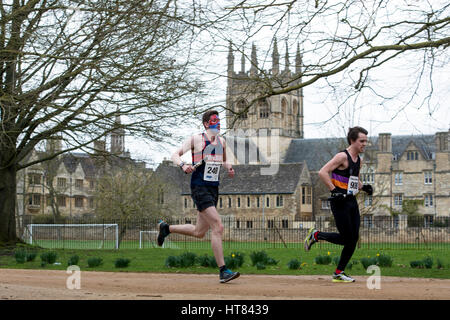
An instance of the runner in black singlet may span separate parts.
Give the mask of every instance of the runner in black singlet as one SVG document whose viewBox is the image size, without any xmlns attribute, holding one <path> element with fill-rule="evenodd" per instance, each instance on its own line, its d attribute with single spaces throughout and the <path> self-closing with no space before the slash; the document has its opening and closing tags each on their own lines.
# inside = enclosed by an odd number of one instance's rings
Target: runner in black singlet
<svg viewBox="0 0 450 320">
<path fill-rule="evenodd" d="M 323 240 L 344 246 L 341 255 L 338 265 L 333 275 L 332 282 L 354 282 L 355 280 L 343 272 L 353 254 L 359 237 L 360 217 L 358 205 L 355 197 L 360 189 L 371 195 L 373 192 L 372 186 L 368 185 L 362 185 L 359 179 L 359 174 L 361 166 L 361 161 L 359 154 L 363 152 L 367 144 L 367 131 L 360 127 L 349 128 L 347 139 L 350 145 L 347 149 L 336 154 L 319 172 L 319 176 L 324 184 L 330 189 L 331 193 L 330 202 L 337 229 L 339 233 L 331 233 L 321 232 L 313 228 L 310 229 L 305 240 L 305 248 L 308 252 L 312 245 L 319 240 Z"/>
</svg>

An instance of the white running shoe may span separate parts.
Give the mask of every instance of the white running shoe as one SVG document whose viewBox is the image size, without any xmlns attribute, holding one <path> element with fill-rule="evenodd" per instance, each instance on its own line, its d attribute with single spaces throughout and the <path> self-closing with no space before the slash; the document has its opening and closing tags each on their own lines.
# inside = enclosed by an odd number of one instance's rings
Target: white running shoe
<svg viewBox="0 0 450 320">
<path fill-rule="evenodd" d="M 341 282 L 346 283 L 351 282 L 355 282 L 355 279 L 354 279 L 347 275 L 346 275 L 343 271 L 338 274 L 334 273 L 333 272 L 332 282 Z"/>
<path fill-rule="evenodd" d="M 305 251 L 309 251 L 314 243 L 319 242 L 315 239 L 314 234 L 319 230 L 317 230 L 313 227 L 309 229 L 307 237 L 305 238 L 304 245 Z"/>
</svg>

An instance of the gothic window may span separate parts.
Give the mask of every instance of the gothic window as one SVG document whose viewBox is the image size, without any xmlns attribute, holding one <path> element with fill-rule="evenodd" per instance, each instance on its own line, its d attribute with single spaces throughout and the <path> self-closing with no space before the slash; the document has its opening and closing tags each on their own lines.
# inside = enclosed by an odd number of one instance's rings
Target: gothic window
<svg viewBox="0 0 450 320">
<path fill-rule="evenodd" d="M 264 99 L 259 101 L 259 117 L 262 118 L 268 118 L 269 116 L 270 111 L 269 106 L 267 100 Z"/>
<path fill-rule="evenodd" d="M 236 110 L 238 113 L 238 118 L 241 119 L 246 119 L 248 118 L 248 114 L 246 108 L 247 108 L 247 104 L 245 100 L 243 99 L 237 103 L 237 107 Z"/>
</svg>

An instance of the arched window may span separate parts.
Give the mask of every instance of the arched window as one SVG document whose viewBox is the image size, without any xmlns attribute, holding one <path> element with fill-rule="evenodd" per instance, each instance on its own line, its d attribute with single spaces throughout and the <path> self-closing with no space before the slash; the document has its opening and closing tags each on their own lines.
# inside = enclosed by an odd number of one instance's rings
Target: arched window
<svg viewBox="0 0 450 320">
<path fill-rule="evenodd" d="M 247 119 L 248 117 L 248 110 L 246 110 L 247 106 L 247 102 L 243 99 L 242 99 L 238 101 L 237 104 L 236 112 L 238 113 L 238 118 L 241 119 Z"/>
<path fill-rule="evenodd" d="M 270 109 L 268 103 L 266 99 L 263 99 L 259 101 L 259 117 L 262 118 L 268 118 L 270 113 Z"/>
</svg>

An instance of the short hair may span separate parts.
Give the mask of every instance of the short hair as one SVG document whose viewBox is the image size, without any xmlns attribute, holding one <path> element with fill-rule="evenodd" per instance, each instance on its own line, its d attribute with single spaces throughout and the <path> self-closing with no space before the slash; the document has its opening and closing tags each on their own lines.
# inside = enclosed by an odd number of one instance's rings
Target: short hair
<svg viewBox="0 0 450 320">
<path fill-rule="evenodd" d="M 218 116 L 219 115 L 218 111 L 214 110 L 209 110 L 205 112 L 202 117 L 202 121 L 203 125 L 204 123 L 209 121 L 211 116 L 215 114 L 216 115 Z"/>
<path fill-rule="evenodd" d="M 357 126 L 354 127 L 349 129 L 347 136 L 347 140 L 349 144 L 350 145 L 351 145 L 351 141 L 356 141 L 358 138 L 359 133 L 362 133 L 366 135 L 368 134 L 368 131 L 365 129 L 361 127 Z"/>
</svg>

